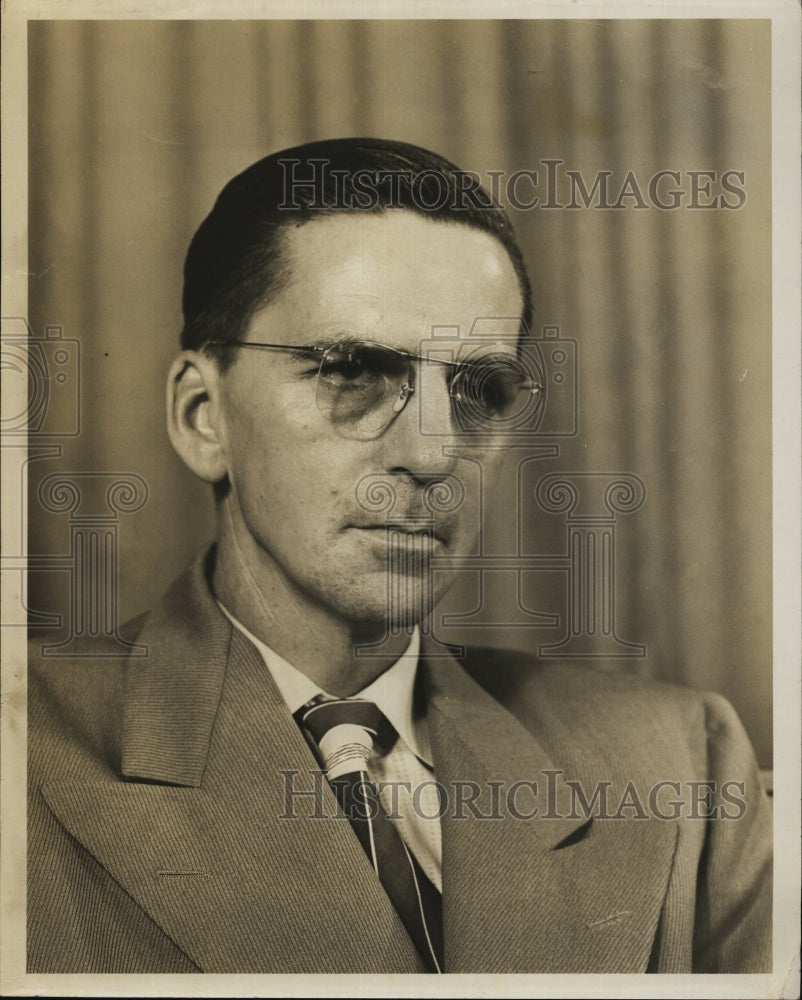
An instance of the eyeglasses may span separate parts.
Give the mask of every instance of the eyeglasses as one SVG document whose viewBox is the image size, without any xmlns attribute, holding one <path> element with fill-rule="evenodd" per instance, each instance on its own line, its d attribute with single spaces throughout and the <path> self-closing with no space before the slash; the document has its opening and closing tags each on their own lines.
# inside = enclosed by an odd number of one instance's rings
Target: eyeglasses
<svg viewBox="0 0 802 1000">
<path fill-rule="evenodd" d="M 520 359 L 509 353 L 477 353 L 483 349 L 477 346 L 468 357 L 460 361 L 427 358 L 375 343 L 349 340 L 325 346 L 293 346 L 254 342 L 214 340 L 206 344 L 283 352 L 302 360 L 315 359 L 316 402 L 320 411 L 343 437 L 365 440 L 380 436 L 401 412 L 416 389 L 416 367 L 422 364 L 435 365 L 447 370 L 446 382 L 458 428 L 463 432 L 492 433 L 533 424 L 541 407 L 543 387 L 537 373 L 529 372 Z M 434 433 L 445 433 L 446 428 L 437 428 Z"/>
</svg>

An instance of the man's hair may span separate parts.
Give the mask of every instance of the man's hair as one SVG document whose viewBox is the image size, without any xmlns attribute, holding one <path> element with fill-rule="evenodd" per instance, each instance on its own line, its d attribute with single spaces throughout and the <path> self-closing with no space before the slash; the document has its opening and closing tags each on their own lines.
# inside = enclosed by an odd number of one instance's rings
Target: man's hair
<svg viewBox="0 0 802 1000">
<path fill-rule="evenodd" d="M 290 277 L 284 233 L 304 224 L 344 212 L 384 213 L 394 209 L 409 211 L 431 219 L 458 223 L 491 235 L 504 246 L 516 272 L 522 297 L 521 332 L 526 333 L 531 325 L 531 289 L 524 261 L 507 215 L 479 184 L 476 175 L 463 171 L 439 155 L 408 143 L 370 138 L 344 138 L 310 143 L 274 153 L 249 167 L 227 184 L 190 244 L 184 270 L 182 348 L 204 349 L 216 357 L 223 371 L 232 363 L 233 349 L 209 344 L 213 341 L 229 343 L 244 339 L 253 314 L 270 303 Z"/>
</svg>

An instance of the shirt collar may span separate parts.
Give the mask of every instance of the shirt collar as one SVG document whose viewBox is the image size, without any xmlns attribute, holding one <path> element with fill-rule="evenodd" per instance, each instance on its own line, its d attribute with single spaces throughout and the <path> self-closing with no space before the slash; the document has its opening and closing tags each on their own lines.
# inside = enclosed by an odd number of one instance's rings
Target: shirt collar
<svg viewBox="0 0 802 1000">
<path fill-rule="evenodd" d="M 414 708 L 414 690 L 420 647 L 420 632 L 416 626 L 407 648 L 399 659 L 367 686 L 353 695 L 376 704 L 414 754 L 431 768 L 431 752 L 425 720 L 417 717 Z M 261 655 L 291 713 L 316 696 L 327 693 L 308 677 L 255 636 L 222 605 L 218 603 L 224 614 L 253 644 Z"/>
</svg>

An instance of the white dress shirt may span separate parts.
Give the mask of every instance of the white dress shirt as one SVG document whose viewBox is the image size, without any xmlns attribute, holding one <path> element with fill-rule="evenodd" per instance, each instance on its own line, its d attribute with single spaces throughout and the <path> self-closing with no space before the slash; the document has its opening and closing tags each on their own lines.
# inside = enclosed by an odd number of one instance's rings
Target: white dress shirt
<svg viewBox="0 0 802 1000">
<path fill-rule="evenodd" d="M 376 704 L 400 736 L 386 753 L 374 755 L 368 762 L 369 777 L 378 790 L 385 811 L 433 884 L 442 892 L 442 845 L 439 815 L 440 801 L 435 781 L 426 718 L 415 717 L 413 693 L 419 657 L 420 639 L 417 627 L 406 650 L 395 663 L 364 688 L 353 695 Z M 254 645 L 261 655 L 291 713 L 295 712 L 313 698 L 326 693 L 308 677 L 247 630 L 221 603 L 221 609 L 229 619 Z"/>
</svg>

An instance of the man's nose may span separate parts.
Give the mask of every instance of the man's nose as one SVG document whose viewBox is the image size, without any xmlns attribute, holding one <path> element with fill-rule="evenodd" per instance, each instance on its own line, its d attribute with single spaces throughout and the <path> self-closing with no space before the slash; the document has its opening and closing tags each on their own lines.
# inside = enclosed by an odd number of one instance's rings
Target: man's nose
<svg viewBox="0 0 802 1000">
<path fill-rule="evenodd" d="M 443 370 L 423 365 L 417 376 L 414 390 L 406 399 L 403 406 L 380 439 L 385 468 L 389 471 L 403 471 L 423 480 L 435 479 L 452 471 L 455 461 L 454 455 L 448 453 L 456 438 L 453 404 Z"/>
</svg>

